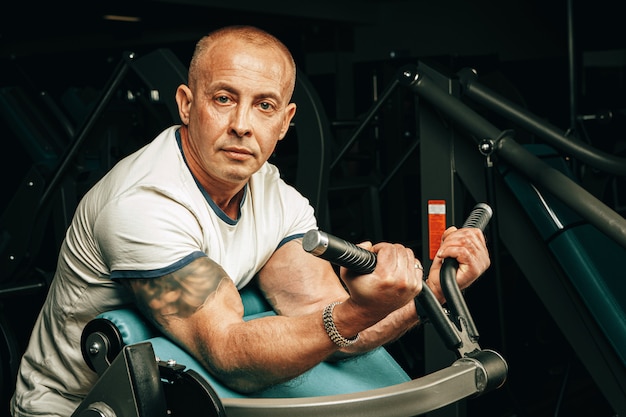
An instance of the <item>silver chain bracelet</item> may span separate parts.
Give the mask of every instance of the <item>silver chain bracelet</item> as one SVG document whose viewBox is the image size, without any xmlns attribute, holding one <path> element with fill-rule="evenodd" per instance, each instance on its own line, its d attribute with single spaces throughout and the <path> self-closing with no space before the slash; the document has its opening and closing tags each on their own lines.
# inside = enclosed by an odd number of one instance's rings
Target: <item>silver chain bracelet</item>
<svg viewBox="0 0 626 417">
<path fill-rule="evenodd" d="M 335 325 L 333 318 L 333 311 L 335 306 L 342 303 L 340 302 L 333 302 L 328 305 L 324 308 L 323 315 L 323 321 L 325 329 L 328 335 L 333 342 L 338 346 L 342 348 L 349 346 L 355 343 L 359 338 L 359 334 L 349 339 L 342 336 L 339 332 Z"/>
</svg>

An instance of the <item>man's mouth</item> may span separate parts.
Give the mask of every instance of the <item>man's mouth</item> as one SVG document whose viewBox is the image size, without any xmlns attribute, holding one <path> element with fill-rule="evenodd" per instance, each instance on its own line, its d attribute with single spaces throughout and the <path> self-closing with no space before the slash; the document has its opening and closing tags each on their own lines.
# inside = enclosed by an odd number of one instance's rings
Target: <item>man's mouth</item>
<svg viewBox="0 0 626 417">
<path fill-rule="evenodd" d="M 247 149 L 243 148 L 235 147 L 231 147 L 227 148 L 224 148 L 223 151 L 227 154 L 229 158 L 236 160 L 246 160 L 252 157 L 253 153 Z"/>
</svg>

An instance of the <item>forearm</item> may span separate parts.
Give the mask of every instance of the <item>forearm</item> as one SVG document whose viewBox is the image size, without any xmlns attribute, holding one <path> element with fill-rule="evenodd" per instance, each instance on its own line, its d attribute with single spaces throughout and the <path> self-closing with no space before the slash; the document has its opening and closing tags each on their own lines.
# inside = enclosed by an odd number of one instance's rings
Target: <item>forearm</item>
<svg viewBox="0 0 626 417">
<path fill-rule="evenodd" d="M 232 308 L 239 299 L 237 293 L 232 291 L 232 283 L 225 280 L 198 311 L 192 315 L 184 332 L 174 323 L 169 323 L 168 328 L 175 329 L 177 336 L 207 368 L 227 385 L 241 392 L 252 392 L 296 377 L 328 358 L 340 349 L 332 342 L 325 329 L 322 317 L 322 309 L 297 316 L 272 316 L 255 319 L 245 322 L 242 318 L 242 310 Z M 366 315 L 363 310 L 348 301 L 337 306 L 333 315 L 341 334 L 348 338 L 364 331 L 365 347 L 375 343 L 376 333 L 383 332 L 391 333 L 383 336 L 383 340 L 390 340 L 406 330 L 408 325 L 399 323 L 407 320 L 400 316 L 400 311 L 386 318 Z M 375 325 L 382 318 L 387 324 Z M 402 315 L 409 315 L 408 309 Z"/>
<path fill-rule="evenodd" d="M 403 307 L 393 312 L 383 319 L 372 326 L 360 332 L 359 341 L 351 346 L 342 349 L 333 354 L 331 360 L 338 360 L 368 352 L 380 346 L 394 342 L 401 337 L 408 331 L 420 323 L 413 300 Z"/>
<path fill-rule="evenodd" d="M 295 377 L 325 359 L 338 349 L 328 337 L 324 329 L 322 317 L 322 307 L 293 317 L 277 316 L 257 319 L 247 322 L 243 320 L 244 309 L 240 295 L 232 281 L 219 266 L 207 258 L 200 258 L 172 274 L 153 279 L 132 279 L 128 284 L 135 295 L 137 306 L 146 316 L 170 338 L 190 352 L 204 367 L 231 388 L 244 392 L 252 392 Z M 367 326 L 363 325 L 355 333 Z"/>
<path fill-rule="evenodd" d="M 253 392 L 293 378 L 302 374 L 330 356 L 338 349 L 327 336 L 324 330 L 320 313 L 306 316 L 294 317 L 272 316 L 255 319 L 247 322 L 241 321 L 229 323 L 222 320 L 220 324 L 213 323 L 210 327 L 202 324 L 206 320 L 198 320 L 193 333 L 194 342 L 187 344 L 193 346 L 193 353 L 207 369 L 228 386 L 240 392 Z"/>
</svg>

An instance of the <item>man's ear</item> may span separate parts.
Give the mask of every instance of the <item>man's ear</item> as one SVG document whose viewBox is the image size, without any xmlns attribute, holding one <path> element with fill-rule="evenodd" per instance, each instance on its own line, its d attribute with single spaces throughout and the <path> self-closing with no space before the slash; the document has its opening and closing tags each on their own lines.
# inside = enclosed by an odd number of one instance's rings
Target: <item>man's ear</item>
<svg viewBox="0 0 626 417">
<path fill-rule="evenodd" d="M 176 91 L 176 100 L 178 107 L 179 114 L 181 121 L 184 125 L 188 125 L 189 123 L 190 108 L 193 100 L 193 95 L 190 89 L 187 85 L 181 84 Z"/>
<path fill-rule="evenodd" d="M 285 117 L 281 129 L 278 140 L 282 140 L 285 136 L 289 128 L 291 120 L 292 120 L 296 112 L 296 104 L 294 103 L 289 103 L 285 111 Z"/>
</svg>

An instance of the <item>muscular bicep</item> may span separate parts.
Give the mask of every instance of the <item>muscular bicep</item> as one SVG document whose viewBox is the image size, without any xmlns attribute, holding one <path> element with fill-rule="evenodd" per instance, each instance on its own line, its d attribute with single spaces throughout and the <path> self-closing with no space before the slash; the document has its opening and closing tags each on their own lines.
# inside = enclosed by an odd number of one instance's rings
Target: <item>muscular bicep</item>
<svg viewBox="0 0 626 417">
<path fill-rule="evenodd" d="M 349 297 L 346 292 L 330 263 L 306 252 L 302 247 L 301 239 L 296 239 L 285 244 L 275 252 L 259 273 L 259 286 L 274 309 L 282 315 L 293 316 L 306 314 L 319 310 L 331 301 L 343 299 Z"/>
<path fill-rule="evenodd" d="M 154 279 L 130 279 L 128 284 L 134 294 L 138 308 L 160 328 L 178 339 L 184 339 L 185 322 L 206 303 L 210 295 L 214 293 L 222 280 L 230 279 L 220 265 L 216 263 L 207 257 L 201 257 L 172 273 Z M 243 315 L 243 306 L 234 302 L 232 307 Z"/>
</svg>

